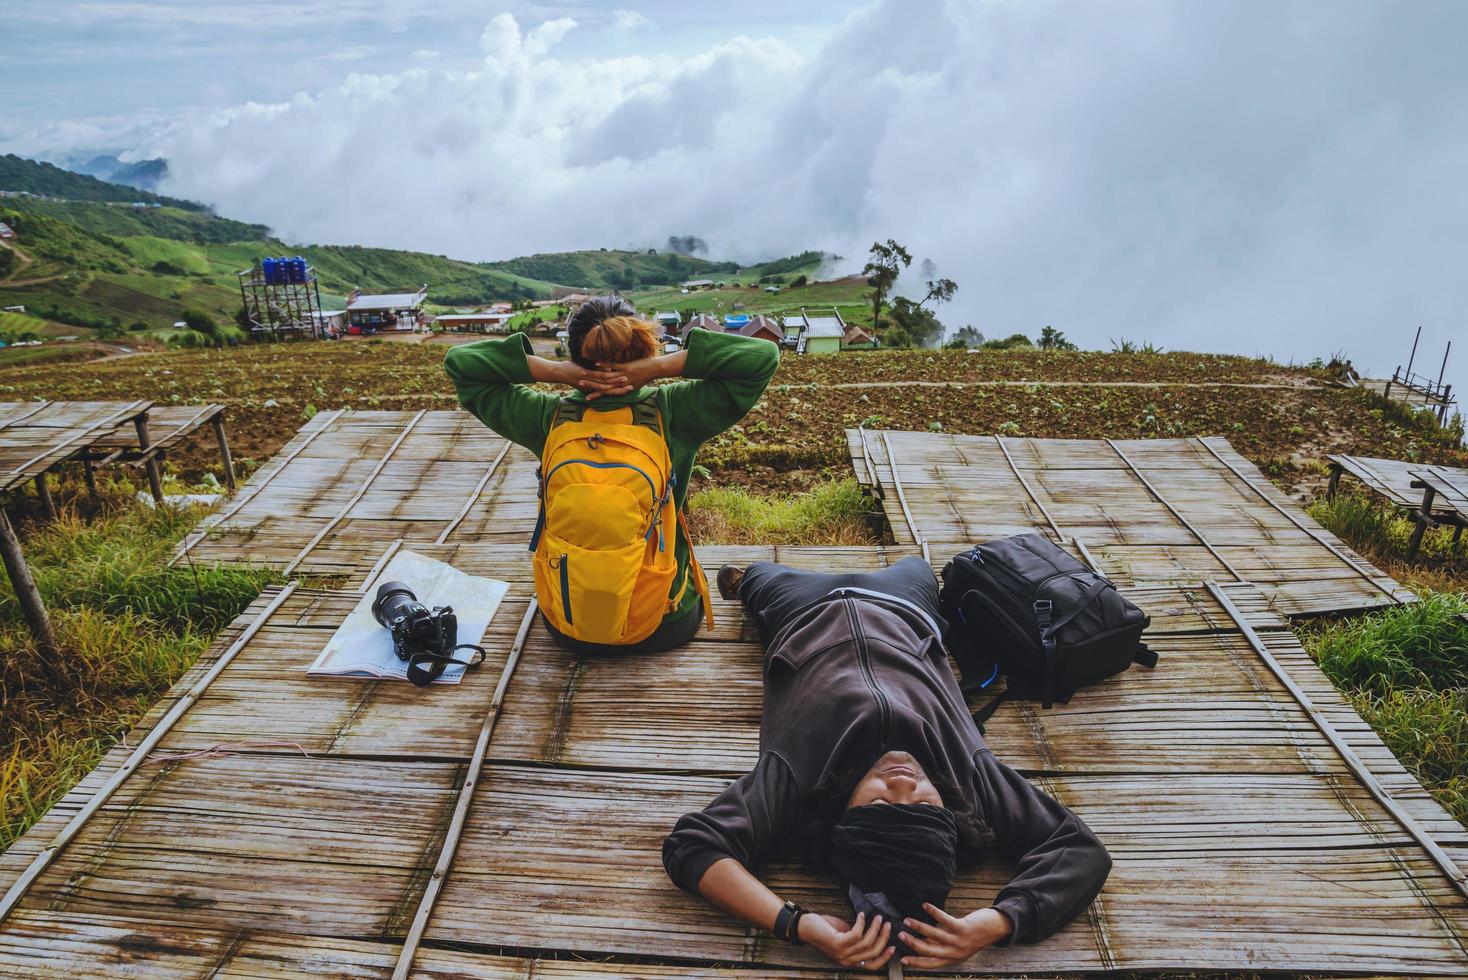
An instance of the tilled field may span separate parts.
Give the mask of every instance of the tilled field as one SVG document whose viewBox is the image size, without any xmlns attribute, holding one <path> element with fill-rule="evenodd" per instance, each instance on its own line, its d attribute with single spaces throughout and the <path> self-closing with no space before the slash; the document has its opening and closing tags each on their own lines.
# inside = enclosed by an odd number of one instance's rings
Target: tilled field
<svg viewBox="0 0 1468 980">
<path fill-rule="evenodd" d="M 730 481 L 784 489 L 801 486 L 822 471 L 845 473 L 847 463 L 842 428 L 857 425 L 1040 437 L 1131 438 L 1222 434 L 1245 455 L 1285 484 L 1312 484 L 1324 473 L 1314 462 L 1327 452 L 1345 452 L 1465 464 L 1468 456 L 1359 392 L 1327 386 L 1308 371 L 1240 357 L 1179 353 L 880 351 L 802 358 L 787 354 L 766 397 L 741 425 L 708 444 L 700 460 Z M 0 400 L 151 398 L 161 403 L 225 402 L 231 441 L 245 470 L 274 454 L 313 411 L 334 408 L 444 408 L 454 404 L 451 386 L 440 368 L 444 350 L 438 345 L 356 342 L 263 345 L 221 350 L 149 354 L 97 362 L 0 370 Z M 175 452 L 171 462 L 185 479 L 196 479 L 217 463 L 211 446 L 202 439 Z"/>
</svg>

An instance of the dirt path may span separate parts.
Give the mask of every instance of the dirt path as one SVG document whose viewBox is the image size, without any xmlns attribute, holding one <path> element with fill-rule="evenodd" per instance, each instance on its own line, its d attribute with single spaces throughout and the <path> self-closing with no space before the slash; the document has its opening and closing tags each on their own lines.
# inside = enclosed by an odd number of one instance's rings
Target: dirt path
<svg viewBox="0 0 1468 980">
<path fill-rule="evenodd" d="M 29 279 L 20 279 L 16 278 L 23 270 L 33 264 L 34 259 L 18 246 L 12 243 L 0 241 L 0 246 L 12 252 L 19 259 L 19 267 L 12 271 L 11 275 L 4 279 L 0 279 L 0 286 L 11 287 L 21 287 L 41 284 L 65 278 L 67 274 L 59 274 Z"/>
</svg>

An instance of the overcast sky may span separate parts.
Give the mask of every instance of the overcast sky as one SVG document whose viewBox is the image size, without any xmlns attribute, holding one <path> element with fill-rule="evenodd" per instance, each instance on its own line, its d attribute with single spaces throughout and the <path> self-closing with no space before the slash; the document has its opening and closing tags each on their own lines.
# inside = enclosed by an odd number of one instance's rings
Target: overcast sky
<svg viewBox="0 0 1468 980">
<path fill-rule="evenodd" d="M 207 201 L 229 216 L 266 222 L 290 240 L 397 246 L 478 259 L 583 247 L 657 246 L 671 234 L 699 234 L 717 255 L 751 259 L 822 247 L 856 259 L 874 239 L 894 237 L 960 284 L 943 320 L 997 335 L 1053 324 L 1090 348 L 1124 337 L 1180 348 L 1269 354 L 1302 360 L 1344 349 L 1361 366 L 1390 372 L 1421 323 L 1433 374 L 1447 339 L 1461 336 L 1458 378 L 1468 379 L 1468 184 L 1468 2 L 939 2 L 567 3 L 388 0 L 285 2 L 7 0 L 0 72 L 0 150 L 58 158 L 77 151 L 116 150 L 171 160 L 169 192 Z"/>
</svg>

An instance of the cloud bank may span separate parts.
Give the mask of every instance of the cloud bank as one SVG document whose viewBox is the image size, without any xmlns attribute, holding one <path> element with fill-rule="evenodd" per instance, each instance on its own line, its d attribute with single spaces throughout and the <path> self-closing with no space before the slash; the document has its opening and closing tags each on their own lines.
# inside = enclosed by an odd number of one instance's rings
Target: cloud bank
<svg viewBox="0 0 1468 980">
<path fill-rule="evenodd" d="M 479 33 L 480 60 L 467 72 L 420 62 L 384 73 L 355 73 L 286 101 L 191 114 L 158 132 L 149 149 L 171 159 L 170 193 L 210 200 L 225 214 L 267 222 L 291 240 L 358 242 L 484 259 L 557 249 L 656 245 L 675 232 L 704 237 L 712 254 L 754 259 L 816 246 L 857 258 L 874 239 L 897 238 L 961 286 L 942 318 L 996 335 L 1053 324 L 1090 347 L 1121 336 L 1165 345 L 1307 358 L 1339 349 L 1388 372 L 1422 322 L 1439 352 L 1468 302 L 1468 277 L 1460 271 L 1468 221 L 1468 70 L 1468 4 L 984 3 L 890 0 L 850 16 L 815 55 L 802 55 L 777 39 L 735 36 L 692 57 L 558 58 L 557 49 L 576 23 L 564 18 L 533 24 L 500 14 Z"/>
</svg>

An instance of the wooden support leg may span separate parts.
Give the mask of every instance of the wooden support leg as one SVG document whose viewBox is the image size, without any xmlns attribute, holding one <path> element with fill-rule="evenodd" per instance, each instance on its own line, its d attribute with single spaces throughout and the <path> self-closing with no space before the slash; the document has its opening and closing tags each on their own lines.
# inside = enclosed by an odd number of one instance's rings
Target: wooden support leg
<svg viewBox="0 0 1468 980">
<path fill-rule="evenodd" d="M 39 652 L 45 659 L 53 661 L 59 659 L 59 646 L 48 615 L 25 560 L 20 542 L 4 510 L 0 506 L 0 554 L 33 638 Z"/>
<path fill-rule="evenodd" d="M 1418 551 L 1426 529 L 1432 523 L 1431 512 L 1431 506 L 1435 496 L 1435 490 L 1430 486 L 1425 489 L 1420 512 L 1414 515 L 1416 525 L 1409 541 L 1407 550 L 1406 559 L 1409 563 L 1414 560 Z"/>
<path fill-rule="evenodd" d="M 1460 524 L 1455 527 L 1452 539 L 1452 544 L 1456 547 L 1461 541 L 1464 528 L 1464 525 Z"/>
<path fill-rule="evenodd" d="M 164 497 L 158 463 L 155 455 L 148 455 L 145 462 L 145 466 L 153 498 L 160 506 L 164 501 Z M 134 420 L 141 451 L 146 453 L 151 445 L 148 429 L 146 415 L 140 415 Z"/>
<path fill-rule="evenodd" d="M 90 452 L 83 452 L 82 457 L 84 479 L 90 495 L 94 501 L 100 500 L 95 470 L 95 466 Z"/>
<path fill-rule="evenodd" d="M 48 486 L 45 472 L 39 474 L 34 478 L 34 482 L 43 512 L 48 520 L 54 521 L 57 516 L 56 507 Z"/>
<path fill-rule="evenodd" d="M 223 413 L 215 416 L 212 423 L 221 456 L 226 485 L 232 491 L 236 489 L 236 479 L 223 422 Z"/>
<path fill-rule="evenodd" d="M 1340 479 L 1343 469 L 1339 464 L 1332 463 L 1330 467 L 1330 476 L 1325 495 L 1327 499 L 1332 499 L 1337 491 Z"/>
</svg>

